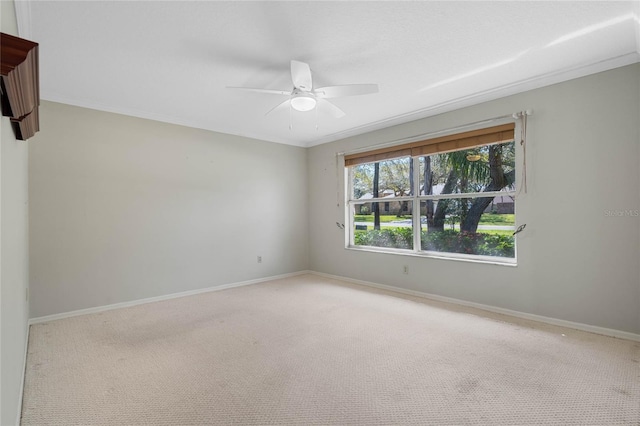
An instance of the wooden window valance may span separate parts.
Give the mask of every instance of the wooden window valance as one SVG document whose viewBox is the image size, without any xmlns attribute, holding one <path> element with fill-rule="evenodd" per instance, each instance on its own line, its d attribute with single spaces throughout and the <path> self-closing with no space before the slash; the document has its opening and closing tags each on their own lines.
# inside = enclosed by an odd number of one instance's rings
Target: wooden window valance
<svg viewBox="0 0 640 426">
<path fill-rule="evenodd" d="M 352 166 L 365 163 L 376 162 L 389 159 L 407 156 L 427 156 L 432 154 L 449 152 L 467 148 L 472 148 L 484 145 L 509 142 L 514 140 L 514 135 L 515 123 L 508 123 L 506 124 L 460 133 L 428 139 L 410 143 L 363 152 L 345 155 L 345 166 Z"/>
<path fill-rule="evenodd" d="M 3 33 L 0 33 L 0 45 L 1 67 L 0 89 L 2 109 L 2 114 L 9 117 L 17 139 L 26 140 L 33 136 L 39 129 L 39 121 L 38 110 L 40 102 L 39 84 L 38 43 Z"/>
</svg>

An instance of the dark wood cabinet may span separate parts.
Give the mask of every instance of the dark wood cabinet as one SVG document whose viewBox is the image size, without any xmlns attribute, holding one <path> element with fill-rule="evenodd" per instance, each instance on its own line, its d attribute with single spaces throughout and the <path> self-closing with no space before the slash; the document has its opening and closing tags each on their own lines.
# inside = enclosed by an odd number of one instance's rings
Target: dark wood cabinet
<svg viewBox="0 0 640 426">
<path fill-rule="evenodd" d="M 0 90 L 2 110 L 2 114 L 9 117 L 17 139 L 26 140 L 33 136 L 39 129 L 39 121 L 38 110 L 40 102 L 39 83 L 38 45 L 37 43 L 0 32 L 1 77 L 0 82 Z"/>
</svg>

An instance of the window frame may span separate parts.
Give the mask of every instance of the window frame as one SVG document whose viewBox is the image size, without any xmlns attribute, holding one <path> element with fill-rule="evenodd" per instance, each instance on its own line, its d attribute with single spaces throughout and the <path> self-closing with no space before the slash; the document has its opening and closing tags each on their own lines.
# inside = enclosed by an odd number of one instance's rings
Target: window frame
<svg viewBox="0 0 640 426">
<path fill-rule="evenodd" d="M 505 196 L 516 198 L 519 181 L 519 161 L 521 156 L 520 147 L 515 136 L 520 130 L 518 120 L 506 122 L 514 124 L 513 133 L 515 178 L 512 189 L 505 189 L 498 191 L 424 195 L 420 194 L 420 158 L 446 152 L 452 152 L 469 149 L 468 147 L 418 155 L 407 154 L 406 150 L 397 152 L 405 155 L 389 156 L 373 161 L 366 161 L 359 164 L 368 164 L 393 159 L 409 157 L 413 163 L 413 187 L 419 189 L 410 196 L 393 197 L 394 202 L 408 201 L 411 205 L 412 219 L 413 249 L 401 249 L 385 247 L 355 245 L 355 207 L 359 205 L 378 202 L 382 205 L 390 200 L 385 197 L 375 197 L 364 199 L 353 199 L 354 189 L 353 183 L 354 171 L 358 164 L 344 165 L 344 173 L 345 187 L 344 200 L 345 225 L 345 249 L 360 251 L 392 254 L 428 258 L 462 261 L 510 266 L 517 266 L 518 253 L 517 238 L 514 237 L 514 258 L 506 257 L 422 250 L 421 232 L 422 234 L 420 208 L 422 202 L 432 200 Z M 506 143 L 510 141 L 501 141 L 476 145 L 476 147 Z M 518 220 L 517 207 L 514 206 L 515 221 L 514 230 L 518 228 Z M 394 145 L 383 149 L 389 151 L 394 151 Z M 430 145 L 427 140 L 426 144 L 422 140 L 418 143 L 423 145 Z M 396 146 L 400 149 L 408 144 Z"/>
</svg>

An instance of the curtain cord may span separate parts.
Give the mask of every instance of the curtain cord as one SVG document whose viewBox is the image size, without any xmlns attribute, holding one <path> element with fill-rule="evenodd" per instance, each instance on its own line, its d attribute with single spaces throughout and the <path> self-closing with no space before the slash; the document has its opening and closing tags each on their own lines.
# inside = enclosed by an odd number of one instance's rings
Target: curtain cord
<svg viewBox="0 0 640 426">
<path fill-rule="evenodd" d="M 531 109 L 519 112 L 513 114 L 513 118 L 517 120 L 519 119 L 521 123 L 520 146 L 521 144 L 523 152 L 522 167 L 522 180 L 519 191 L 516 195 L 516 198 L 523 191 L 525 195 L 528 191 L 527 184 L 527 163 L 526 146 L 527 124 L 527 117 L 533 113 Z"/>
</svg>

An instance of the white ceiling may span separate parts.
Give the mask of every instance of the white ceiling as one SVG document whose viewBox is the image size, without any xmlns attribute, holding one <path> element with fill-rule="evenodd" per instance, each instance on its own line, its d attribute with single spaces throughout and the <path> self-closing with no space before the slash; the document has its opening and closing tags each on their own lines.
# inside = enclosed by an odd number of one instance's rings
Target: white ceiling
<svg viewBox="0 0 640 426">
<path fill-rule="evenodd" d="M 596 72 L 640 61 L 640 2 L 394 2 L 249 2 L 227 1 L 206 2 L 160 1 L 15 1 L 20 35 L 40 43 L 40 74 L 42 99 L 299 146 L 311 146 Z M 229 90 L 225 86 L 243 86 L 291 90 L 289 67 L 291 58 L 311 64 L 315 87 L 356 83 L 379 83 L 380 92 L 376 94 L 331 100 L 348 114 L 338 120 L 323 112 L 291 112 L 286 109 L 264 116 L 273 107 L 287 98 L 282 96 Z"/>
</svg>

